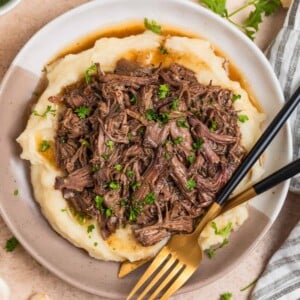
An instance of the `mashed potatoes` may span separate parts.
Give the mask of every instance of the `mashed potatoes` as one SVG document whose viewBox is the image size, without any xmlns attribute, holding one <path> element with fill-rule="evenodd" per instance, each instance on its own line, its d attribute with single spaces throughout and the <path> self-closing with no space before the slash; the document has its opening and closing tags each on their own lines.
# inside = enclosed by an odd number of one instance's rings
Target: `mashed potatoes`
<svg viewBox="0 0 300 300">
<path fill-rule="evenodd" d="M 236 109 L 242 114 L 246 114 L 250 120 L 240 124 L 242 136 L 242 143 L 248 151 L 253 145 L 260 133 L 260 126 L 265 117 L 251 104 L 246 91 L 241 88 L 240 84 L 229 79 L 228 75 L 223 67 L 224 59 L 215 54 L 209 42 L 204 40 L 181 37 L 164 37 L 148 31 L 139 35 L 122 38 L 103 38 L 97 41 L 93 48 L 74 55 L 68 55 L 52 64 L 48 68 L 47 77 L 49 81 L 48 87 L 41 96 L 35 107 L 36 112 L 44 112 L 49 104 L 48 98 L 61 92 L 63 87 L 76 82 L 82 78 L 87 68 L 94 63 L 98 62 L 104 72 L 113 71 L 117 61 L 121 58 L 133 58 L 139 62 L 145 64 L 157 63 L 155 59 L 155 54 L 163 43 L 170 54 L 169 58 L 165 58 L 164 65 L 176 61 L 176 62 L 194 71 L 200 83 L 207 84 L 211 81 L 215 85 L 232 90 L 234 94 L 241 95 L 240 99 L 234 103 Z M 17 140 L 23 148 L 21 158 L 31 161 L 31 179 L 34 190 L 35 198 L 39 203 L 43 213 L 53 228 L 65 238 L 78 247 L 85 249 L 92 256 L 99 259 L 117 261 L 129 260 L 133 261 L 155 255 L 166 242 L 166 239 L 153 246 L 143 247 L 133 237 L 130 226 L 118 230 L 105 241 L 101 236 L 96 221 L 92 219 L 80 219 L 67 207 L 67 203 L 60 191 L 54 189 L 55 177 L 63 174 L 55 167 L 50 158 L 37 151 L 41 140 L 54 141 L 58 118 L 58 114 L 54 115 L 49 115 L 45 118 L 32 115 L 29 120 L 26 129 Z M 219 226 L 223 226 L 229 220 L 238 227 L 247 219 L 247 208 L 243 206 L 229 212 L 217 220 Z M 202 233 L 203 248 L 206 248 L 219 241 L 209 226 Z M 241 185 L 245 186 L 262 172 L 258 163 L 252 171 Z M 87 227 L 94 224 L 96 229 L 88 232 Z M 60 110 L 58 106 L 51 104 L 55 109 Z"/>
</svg>

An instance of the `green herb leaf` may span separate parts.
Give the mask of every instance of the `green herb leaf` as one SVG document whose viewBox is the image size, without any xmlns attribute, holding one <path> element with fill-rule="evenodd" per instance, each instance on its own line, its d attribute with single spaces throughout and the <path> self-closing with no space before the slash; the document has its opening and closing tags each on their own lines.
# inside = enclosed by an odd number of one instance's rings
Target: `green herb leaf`
<svg viewBox="0 0 300 300">
<path fill-rule="evenodd" d="M 5 248 L 7 252 L 11 252 L 15 250 L 15 248 L 19 245 L 19 241 L 14 237 L 13 237 L 8 240 L 7 241 L 5 247 Z"/>
<path fill-rule="evenodd" d="M 251 1 L 250 0 L 249 5 L 254 5 L 255 9 L 251 11 L 249 15 L 242 25 L 244 30 L 248 36 L 250 38 L 253 40 L 258 29 L 259 24 L 262 23 L 264 15 L 268 16 L 275 12 L 279 7 L 281 4 L 280 0 L 258 0 L 256 1 Z"/>
<path fill-rule="evenodd" d="M 188 124 L 187 120 L 178 120 L 177 122 L 177 126 L 183 128 L 189 128 L 189 124 Z"/>
<path fill-rule="evenodd" d="M 176 146 L 177 145 L 183 142 L 183 136 L 182 138 L 181 136 L 173 140 L 173 142 Z"/>
<path fill-rule="evenodd" d="M 141 185 L 141 182 L 133 182 L 133 184 L 132 182 L 130 186 L 133 188 L 131 189 L 135 190 L 137 187 L 138 189 Z"/>
<path fill-rule="evenodd" d="M 85 119 L 89 114 L 91 110 L 91 108 L 85 106 L 81 106 L 75 109 L 75 113 L 77 114 L 80 119 Z"/>
<path fill-rule="evenodd" d="M 98 243 L 96 242 L 94 242 L 94 246 L 97 247 L 98 245 Z"/>
<path fill-rule="evenodd" d="M 90 143 L 86 140 L 82 140 L 81 143 L 83 145 L 87 147 L 90 147 Z"/>
<path fill-rule="evenodd" d="M 196 158 L 194 155 L 189 155 L 188 158 L 188 162 L 189 160 L 190 164 L 193 164 L 195 162 Z"/>
<path fill-rule="evenodd" d="M 232 293 L 226 292 L 228 293 L 225 293 L 221 295 L 220 296 L 220 300 L 232 300 Z"/>
<path fill-rule="evenodd" d="M 172 110 L 177 110 L 178 109 L 178 105 L 180 100 L 181 99 L 177 98 L 173 100 L 171 107 Z"/>
<path fill-rule="evenodd" d="M 164 55 L 165 55 L 169 54 L 168 50 L 165 48 L 164 47 L 162 44 L 159 48 L 159 51 Z"/>
<path fill-rule="evenodd" d="M 200 2 L 204 4 L 210 9 L 217 14 L 223 17 L 227 16 L 228 14 L 226 7 L 226 0 L 200 0 Z"/>
<path fill-rule="evenodd" d="M 110 147 L 108 148 L 112 151 L 114 147 L 114 142 L 110 140 L 109 139 L 106 143 L 107 147 Z"/>
<path fill-rule="evenodd" d="M 141 212 L 141 208 L 138 206 L 133 206 L 130 208 L 129 217 L 129 221 L 131 221 L 132 222 L 137 220 L 137 218 Z"/>
<path fill-rule="evenodd" d="M 146 196 L 143 202 L 146 204 L 152 204 L 156 201 L 157 197 L 154 192 L 149 192 Z"/>
<path fill-rule="evenodd" d="M 107 208 L 105 212 L 105 215 L 108 217 L 112 216 L 112 209 L 108 208 Z"/>
<path fill-rule="evenodd" d="M 56 109 L 52 109 L 52 106 L 50 105 L 48 105 L 45 111 L 41 114 L 40 114 L 35 110 L 33 111 L 33 115 L 36 116 L 43 117 L 41 118 L 46 118 L 48 114 L 52 114 L 50 115 L 55 116 L 56 114 Z"/>
<path fill-rule="evenodd" d="M 150 21 L 150 20 L 147 19 L 149 18 L 144 18 L 144 26 L 149 30 L 150 30 L 155 33 L 160 34 L 161 34 L 161 26 L 157 24 L 158 23 L 154 20 Z"/>
<path fill-rule="evenodd" d="M 122 200 L 121 199 L 119 203 L 121 207 L 125 207 L 126 205 L 126 201 L 127 200 L 123 199 Z"/>
<path fill-rule="evenodd" d="M 216 222 L 212 222 L 211 225 L 214 230 L 214 232 L 216 235 L 220 235 L 225 238 L 227 238 L 230 232 L 231 232 L 232 226 L 232 222 L 230 222 L 222 229 L 218 229 L 217 226 Z"/>
<path fill-rule="evenodd" d="M 109 186 L 110 189 L 115 190 L 119 190 L 120 186 L 119 185 L 116 181 L 111 181 L 108 186 Z"/>
<path fill-rule="evenodd" d="M 149 121 L 157 121 L 158 119 L 158 114 L 156 113 L 155 112 L 153 109 L 148 109 L 146 112 L 146 119 Z"/>
<path fill-rule="evenodd" d="M 134 172 L 132 170 L 128 170 L 126 173 L 129 178 L 133 178 L 134 176 Z"/>
<path fill-rule="evenodd" d="M 158 95 L 159 99 L 163 99 L 166 98 L 170 90 L 169 86 L 167 84 L 163 84 L 159 86 L 159 88 Z"/>
<path fill-rule="evenodd" d="M 44 140 L 40 143 L 39 147 L 39 151 L 41 152 L 45 152 L 51 147 L 49 141 L 45 140 Z"/>
<path fill-rule="evenodd" d="M 19 195 L 19 191 L 20 190 L 16 189 L 15 190 L 13 193 L 14 196 L 18 196 Z"/>
<path fill-rule="evenodd" d="M 213 120 L 209 123 L 211 123 L 210 128 L 210 132 L 214 132 L 217 128 L 217 122 Z"/>
<path fill-rule="evenodd" d="M 87 227 L 87 232 L 90 233 L 95 229 L 95 226 L 92 224 Z"/>
<path fill-rule="evenodd" d="M 196 183 L 193 179 L 189 179 L 188 181 L 187 179 L 187 186 L 188 190 L 191 190 L 195 188 L 196 187 Z"/>
<path fill-rule="evenodd" d="M 241 99 L 241 95 L 237 94 L 235 94 L 231 97 L 233 98 L 231 99 L 233 103 L 239 99 Z"/>
<path fill-rule="evenodd" d="M 165 152 L 165 155 L 164 155 L 166 159 L 170 159 L 170 153 L 169 152 Z"/>
<path fill-rule="evenodd" d="M 215 249 L 209 248 L 205 250 L 206 253 L 210 259 L 213 259 L 215 257 L 216 251 L 214 250 Z"/>
<path fill-rule="evenodd" d="M 248 116 L 246 115 L 239 115 L 238 118 L 239 121 L 243 123 L 244 123 L 249 120 Z"/>
<path fill-rule="evenodd" d="M 100 210 L 103 210 L 103 206 L 104 198 L 105 197 L 97 195 L 94 199 L 96 208 Z"/>
<path fill-rule="evenodd" d="M 167 124 L 169 121 L 169 113 L 165 112 L 162 113 L 161 112 L 158 116 L 158 119 L 160 123 L 165 124 Z"/>
<path fill-rule="evenodd" d="M 203 147 L 204 141 L 202 138 L 199 138 L 197 141 L 192 144 L 193 149 L 196 151 L 199 149 L 201 149 Z"/>
<path fill-rule="evenodd" d="M 96 71 L 97 69 L 96 64 L 91 65 L 88 69 L 87 67 L 87 70 L 85 72 L 85 80 L 88 85 L 91 81 L 91 73 Z"/>
<path fill-rule="evenodd" d="M 137 99 L 135 95 L 132 94 L 131 99 L 130 97 L 130 102 L 133 106 L 134 105 L 137 103 Z"/>
<path fill-rule="evenodd" d="M 94 165 L 92 168 L 92 172 L 95 173 L 99 171 L 100 169 L 99 165 Z"/>
<path fill-rule="evenodd" d="M 122 170 L 122 165 L 120 164 L 118 164 L 114 166 L 115 170 L 120 171 Z"/>
<path fill-rule="evenodd" d="M 101 154 L 101 156 L 104 160 L 108 160 L 109 156 L 108 154 L 104 152 L 104 153 Z"/>
</svg>

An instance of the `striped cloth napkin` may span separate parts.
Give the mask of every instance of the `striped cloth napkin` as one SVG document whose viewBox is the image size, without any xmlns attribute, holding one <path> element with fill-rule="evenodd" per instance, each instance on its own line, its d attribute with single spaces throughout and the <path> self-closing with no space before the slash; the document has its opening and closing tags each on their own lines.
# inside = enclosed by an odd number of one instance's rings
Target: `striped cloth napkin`
<svg viewBox="0 0 300 300">
<path fill-rule="evenodd" d="M 251 299 L 254 300 L 300 300 L 300 221 L 293 230 L 287 240 L 273 256 L 270 260 L 265 270 L 255 286 Z M 286 99 L 288 99 L 300 84 L 300 0 L 293 0 L 283 27 L 274 41 L 267 50 L 266 54 L 278 77 Z M 294 159 L 300 158 L 300 105 L 291 118 L 291 123 L 293 132 L 294 154 Z M 300 194 L 300 175 L 291 181 L 290 191 Z"/>
</svg>

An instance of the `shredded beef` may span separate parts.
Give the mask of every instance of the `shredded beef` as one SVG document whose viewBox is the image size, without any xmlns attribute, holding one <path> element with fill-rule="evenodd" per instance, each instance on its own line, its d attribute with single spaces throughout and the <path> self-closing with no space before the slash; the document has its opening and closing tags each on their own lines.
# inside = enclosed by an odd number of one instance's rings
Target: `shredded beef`
<svg viewBox="0 0 300 300">
<path fill-rule="evenodd" d="M 115 72 L 105 74 L 98 63 L 89 81 L 81 81 L 65 88 L 62 94 L 50 96 L 49 101 L 61 103 L 64 108 L 59 120 L 55 142 L 55 154 L 57 166 L 64 172 L 64 176 L 56 178 L 55 188 L 61 190 L 64 197 L 73 208 L 79 212 L 94 217 L 99 221 L 101 234 L 105 238 L 109 237 L 116 229 L 127 224 L 132 224 L 135 237 L 144 246 L 152 245 L 173 234 L 193 232 L 195 221 L 213 201 L 216 195 L 229 179 L 243 158 L 245 151 L 240 142 L 241 136 L 237 121 L 237 114 L 232 104 L 232 91 L 217 86 L 200 84 L 193 72 L 178 64 L 174 64 L 164 68 L 144 67 L 135 62 L 122 59 L 116 65 Z"/>
</svg>

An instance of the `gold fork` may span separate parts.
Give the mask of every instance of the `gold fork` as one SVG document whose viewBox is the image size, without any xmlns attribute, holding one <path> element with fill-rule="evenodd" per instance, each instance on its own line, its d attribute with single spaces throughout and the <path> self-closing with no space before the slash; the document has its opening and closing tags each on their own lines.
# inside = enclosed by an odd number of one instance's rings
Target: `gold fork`
<svg viewBox="0 0 300 300">
<path fill-rule="evenodd" d="M 300 102 L 300 86 L 294 94 L 278 113 L 256 143 L 247 156 L 237 169 L 208 211 L 200 222 L 196 229 L 192 234 L 184 235 L 174 235 L 158 254 L 128 296 L 127 299 L 131 299 L 134 295 L 155 272 L 159 271 L 147 285 L 138 298 L 142 299 L 168 271 L 169 273 L 159 286 L 158 285 L 148 299 L 153 299 L 166 287 L 171 284 L 160 298 L 163 300 L 167 299 L 181 287 L 190 277 L 198 267 L 202 259 L 203 253 L 197 242 L 198 237 L 205 225 L 209 221 L 219 214 L 226 200 L 267 147 L 273 139 L 290 115 Z M 291 173 L 290 169 L 297 173 L 299 172 L 299 160 L 277 172 L 266 179 L 253 186 L 255 195 L 261 193 L 280 182 L 291 177 Z"/>
</svg>

